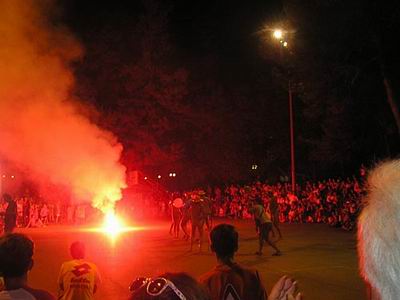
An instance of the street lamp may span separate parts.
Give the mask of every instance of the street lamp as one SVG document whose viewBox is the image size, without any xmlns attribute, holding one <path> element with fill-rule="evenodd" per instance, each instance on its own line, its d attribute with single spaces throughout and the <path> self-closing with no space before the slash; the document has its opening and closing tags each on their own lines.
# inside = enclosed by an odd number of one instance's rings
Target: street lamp
<svg viewBox="0 0 400 300">
<path fill-rule="evenodd" d="M 290 139 L 291 161 L 291 178 L 292 192 L 295 193 L 296 191 L 295 187 L 296 187 L 295 164 L 295 157 L 294 136 L 294 132 L 293 109 L 293 99 L 292 95 L 291 82 L 289 77 L 288 82 L 288 93 L 289 109 L 290 131 Z M 284 36 L 286 32 L 280 29 L 275 29 L 273 32 L 273 37 L 278 40 L 279 40 L 281 47 L 285 47 L 286 48 L 288 47 L 288 43 L 284 40 Z M 283 50 L 282 52 L 281 50 L 281 56 L 282 54 Z"/>
<path fill-rule="evenodd" d="M 275 29 L 273 32 L 273 34 L 274 38 L 279 39 L 281 39 L 283 37 L 283 33 L 281 29 Z"/>
</svg>

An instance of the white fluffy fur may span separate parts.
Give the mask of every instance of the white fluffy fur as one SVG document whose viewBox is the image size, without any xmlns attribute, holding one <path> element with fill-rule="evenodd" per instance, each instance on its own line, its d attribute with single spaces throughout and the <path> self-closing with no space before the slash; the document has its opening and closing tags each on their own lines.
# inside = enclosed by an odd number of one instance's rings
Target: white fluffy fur
<svg viewBox="0 0 400 300">
<path fill-rule="evenodd" d="M 371 286 L 378 299 L 385 300 L 400 300 L 400 160 L 392 160 L 378 165 L 370 174 L 368 178 L 368 194 L 364 202 L 364 207 L 358 221 L 358 248 L 361 274 L 364 278 Z"/>
</svg>

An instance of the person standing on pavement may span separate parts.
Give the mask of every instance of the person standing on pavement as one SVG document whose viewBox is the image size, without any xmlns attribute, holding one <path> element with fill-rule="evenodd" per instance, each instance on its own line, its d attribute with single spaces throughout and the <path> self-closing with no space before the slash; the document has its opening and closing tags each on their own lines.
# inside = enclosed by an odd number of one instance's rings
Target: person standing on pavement
<svg viewBox="0 0 400 300">
<path fill-rule="evenodd" d="M 5 209 L 4 224 L 4 231 L 7 235 L 7 233 L 12 233 L 12 232 L 16 226 L 17 216 L 17 207 L 16 203 L 12 197 L 8 194 L 4 194 L 3 197 L 4 201 L 8 203 L 6 210 Z"/>
<path fill-rule="evenodd" d="M 205 217 L 203 205 L 203 200 L 199 197 L 200 196 L 196 193 L 192 199 L 190 211 L 192 227 L 191 229 L 190 244 L 190 251 L 192 251 L 193 247 L 194 240 L 196 235 L 196 231 L 197 231 L 199 235 L 198 242 L 198 246 L 200 253 L 202 249 L 202 245 L 203 233 L 204 229 Z"/>
<path fill-rule="evenodd" d="M 272 255 L 275 256 L 279 256 L 283 254 L 278 248 L 275 243 L 271 238 L 271 234 L 273 225 L 270 215 L 265 211 L 261 197 L 256 197 L 255 201 L 248 211 L 253 214 L 257 229 L 259 237 L 259 250 L 255 253 L 258 255 L 262 255 L 263 246 L 265 242 L 271 246 L 275 251 Z"/>
</svg>

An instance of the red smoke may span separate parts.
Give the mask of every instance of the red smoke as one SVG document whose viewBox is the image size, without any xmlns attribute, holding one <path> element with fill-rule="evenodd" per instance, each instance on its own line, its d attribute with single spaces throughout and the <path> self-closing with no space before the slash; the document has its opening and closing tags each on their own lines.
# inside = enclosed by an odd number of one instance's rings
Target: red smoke
<svg viewBox="0 0 400 300">
<path fill-rule="evenodd" d="M 114 207 L 114 203 L 121 198 L 121 189 L 125 187 L 125 167 L 119 163 L 122 147 L 113 135 L 94 124 L 82 113 L 82 107 L 72 95 L 74 83 L 74 77 L 69 67 L 71 62 L 80 58 L 83 52 L 79 44 L 65 28 L 50 22 L 51 1 L 15 0 L 0 0 L 0 156 L 28 170 L 42 181 L 44 177 L 53 183 L 69 187 L 73 195 L 80 200 L 92 201 L 93 205 L 105 211 Z"/>
</svg>

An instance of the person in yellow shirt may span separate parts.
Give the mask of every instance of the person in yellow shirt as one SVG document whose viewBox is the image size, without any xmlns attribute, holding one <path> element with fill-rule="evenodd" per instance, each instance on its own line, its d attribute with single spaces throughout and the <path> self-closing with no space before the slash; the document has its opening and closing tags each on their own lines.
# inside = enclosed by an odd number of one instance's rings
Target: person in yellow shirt
<svg viewBox="0 0 400 300">
<path fill-rule="evenodd" d="M 92 300 L 100 283 L 100 276 L 96 265 L 95 264 L 84 260 L 85 256 L 85 245 L 81 242 L 78 241 L 71 244 L 70 251 L 73 260 L 64 262 L 61 267 L 58 279 L 58 300 Z"/>
</svg>

